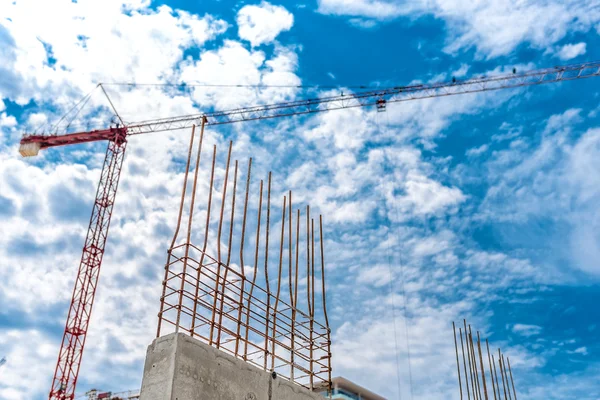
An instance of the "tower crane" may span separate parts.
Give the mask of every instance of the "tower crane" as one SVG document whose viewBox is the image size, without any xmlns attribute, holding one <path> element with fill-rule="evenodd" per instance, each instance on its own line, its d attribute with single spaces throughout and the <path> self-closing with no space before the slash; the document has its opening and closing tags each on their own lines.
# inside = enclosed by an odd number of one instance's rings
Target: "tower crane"
<svg viewBox="0 0 600 400">
<path fill-rule="evenodd" d="M 600 76 L 600 62 L 590 62 L 517 73 L 513 68 L 512 73 L 491 77 L 483 77 L 464 80 L 453 79 L 449 82 L 393 87 L 347 94 L 248 107 L 168 118 L 150 120 L 98 130 L 58 135 L 39 134 L 24 135 L 20 142 L 19 152 L 23 157 L 36 156 L 41 149 L 91 142 L 108 141 L 106 153 L 76 279 L 57 363 L 49 396 L 49 400 L 73 400 L 86 339 L 99 275 L 109 230 L 112 213 L 129 136 L 188 128 L 195 124 L 218 125 L 237 122 L 268 119 L 359 107 L 374 106 L 380 111 L 384 111 L 388 103 L 398 102 L 545 84 Z"/>
</svg>

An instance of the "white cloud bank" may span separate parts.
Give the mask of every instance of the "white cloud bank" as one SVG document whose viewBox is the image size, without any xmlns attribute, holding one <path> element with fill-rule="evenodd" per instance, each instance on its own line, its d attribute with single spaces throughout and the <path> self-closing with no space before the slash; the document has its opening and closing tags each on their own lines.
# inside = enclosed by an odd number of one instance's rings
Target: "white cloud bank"
<svg viewBox="0 0 600 400">
<path fill-rule="evenodd" d="M 417 18 L 424 15 L 432 15 L 446 22 L 448 31 L 447 44 L 444 51 L 451 53 L 470 48 L 476 48 L 480 57 L 490 58 L 508 54 L 524 41 L 534 48 L 547 49 L 572 32 L 586 32 L 596 26 L 600 20 L 600 10 L 592 2 L 585 0 L 549 0 L 545 1 L 527 0 L 516 2 L 501 0 L 475 1 L 453 0 L 419 0 L 415 1 L 393 0 L 319 0 L 319 13 L 349 17 L 353 20 L 357 19 L 380 21 L 390 20 L 400 17 Z"/>
<path fill-rule="evenodd" d="M 293 25 L 294 19 L 293 15 L 281 6 L 276 6 L 267 2 L 263 2 L 259 5 L 247 5 L 240 9 L 237 16 L 238 34 L 241 39 L 249 41 L 253 47 L 265 44 L 272 43 L 279 34 L 284 31 L 289 31 Z"/>
</svg>

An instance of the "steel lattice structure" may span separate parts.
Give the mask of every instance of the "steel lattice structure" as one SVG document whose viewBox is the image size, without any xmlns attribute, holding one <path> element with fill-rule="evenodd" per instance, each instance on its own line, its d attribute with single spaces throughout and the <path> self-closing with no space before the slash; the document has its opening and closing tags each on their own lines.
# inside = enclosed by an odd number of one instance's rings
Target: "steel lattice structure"
<svg viewBox="0 0 600 400">
<path fill-rule="evenodd" d="M 309 389 L 331 390 L 331 343 L 326 304 L 322 216 L 318 220 L 318 240 L 315 236 L 315 220 L 310 215 L 310 208 L 306 205 L 306 215 L 302 217 L 300 209 L 293 211 L 291 190 L 283 199 L 281 219 L 271 216 L 271 174 L 252 189 L 251 178 L 252 158 L 248 163 L 245 188 L 238 188 L 239 163 L 236 159 L 231 172 L 231 141 L 222 179 L 214 176 L 218 148 L 213 147 L 212 158 L 207 163 L 211 172 L 200 175 L 209 185 L 205 220 L 201 221 L 203 237 L 198 244 L 193 244 L 194 214 L 202 151 L 204 126 L 202 126 L 193 171 L 193 188 L 188 190 L 187 184 L 194 141 L 194 127 L 192 133 L 177 224 L 165 267 L 160 309 L 158 316 L 157 337 L 174 332 L 183 332 L 266 371 L 271 371 Z M 299 299 L 299 278 L 306 279 L 306 298 Z M 220 206 L 213 201 L 213 191 L 222 186 Z M 258 199 L 258 210 L 249 210 L 249 198 Z M 218 227 L 216 234 L 208 228 L 216 223 Z M 319 297 L 315 286 L 316 279 L 320 280 Z M 272 227 L 280 223 L 280 232 L 273 232 Z M 179 234 L 184 231 L 182 243 L 178 243 Z M 300 270 L 300 265 L 306 265 L 305 273 Z M 182 230 L 182 220 L 188 228 Z M 243 258 L 248 251 L 252 257 Z"/>
<path fill-rule="evenodd" d="M 84 348 L 96 290 L 114 204 L 127 143 L 124 130 L 116 132 L 115 140 L 109 142 L 95 199 L 89 227 L 75 284 L 60 351 L 49 398 L 62 399 L 71 399 L 75 391 L 82 356 Z"/>
<path fill-rule="evenodd" d="M 36 156 L 41 149 L 104 140 L 108 141 L 107 158 L 103 168 L 82 258 L 75 285 L 73 298 L 49 398 L 53 400 L 73 400 L 78 373 L 103 254 L 110 223 L 126 142 L 126 136 L 190 128 L 195 124 L 218 125 L 244 121 L 261 120 L 298 115 L 303 115 L 355 107 L 376 106 L 378 110 L 384 110 L 387 103 L 399 102 L 546 84 L 600 76 L 600 62 L 591 62 L 518 73 L 514 71 L 504 75 L 463 80 L 454 80 L 450 82 L 397 87 L 281 103 L 248 107 L 231 110 L 144 121 L 105 129 L 59 135 L 44 134 L 23 135 L 19 152 L 24 156 Z"/>
</svg>

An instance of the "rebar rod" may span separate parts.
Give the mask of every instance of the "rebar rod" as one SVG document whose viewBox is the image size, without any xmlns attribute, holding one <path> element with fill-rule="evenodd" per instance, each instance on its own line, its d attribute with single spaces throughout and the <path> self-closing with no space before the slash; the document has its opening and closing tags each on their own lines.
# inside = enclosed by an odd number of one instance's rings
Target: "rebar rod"
<svg viewBox="0 0 600 400">
<path fill-rule="evenodd" d="M 242 322 L 243 298 L 245 290 L 245 283 L 246 279 L 244 257 L 244 250 L 245 238 L 246 224 L 247 212 L 251 174 L 252 158 L 249 158 L 248 167 L 244 205 L 241 236 L 240 243 L 240 265 L 242 278 L 240 294 L 238 306 L 239 307 L 238 314 L 235 347 L 235 356 L 237 356 L 239 351 L 239 345 L 240 333 Z"/>
<path fill-rule="evenodd" d="M 479 355 L 481 370 L 482 379 L 485 399 L 488 400 L 488 395 L 486 381 L 485 376 L 485 372 L 482 354 L 481 348 L 481 344 L 479 331 L 477 331 L 477 339 Z"/>
<path fill-rule="evenodd" d="M 169 255 L 165 267 L 165 276 L 164 274 L 162 293 L 160 299 L 160 309 L 158 314 L 157 337 L 160 337 L 160 332 L 162 324 L 162 317 L 164 310 L 164 301 L 166 293 L 167 282 L 169 270 L 168 268 L 171 251 L 175 244 L 179 232 L 187 188 L 187 183 L 193 147 L 195 132 L 195 125 L 192 125 L 192 132 L 190 136 L 190 141 L 184 176 L 184 180 L 177 223 L 171 245 L 168 251 Z"/>
<path fill-rule="evenodd" d="M 502 365 L 504 370 L 504 374 L 506 378 L 506 385 L 508 388 L 508 396 L 509 400 L 512 400 L 512 397 L 508 380 L 508 376 L 506 368 L 506 364 L 504 358 L 504 354 L 502 354 Z"/>
<path fill-rule="evenodd" d="M 473 365 L 475 374 L 478 396 L 479 399 L 482 399 L 481 388 L 480 380 L 479 379 L 479 375 L 477 371 L 477 359 L 475 354 L 474 341 L 472 333 L 471 327 L 469 324 L 469 336 L 471 344 L 471 348 Z"/>
<path fill-rule="evenodd" d="M 217 334 L 216 347 L 219 348 L 221 343 L 222 321 L 225 293 L 226 289 L 226 285 L 228 273 L 230 269 L 231 251 L 234 224 L 235 208 L 236 199 L 237 183 L 238 166 L 238 162 L 239 161 L 235 160 L 234 169 L 234 178 L 232 200 L 229 235 L 228 244 L 228 251 L 225 271 L 224 273 L 223 282 L 221 290 L 221 298 L 219 312 L 219 318 Z"/>
<path fill-rule="evenodd" d="M 253 277 L 248 298 L 246 318 L 246 323 L 244 356 L 244 360 L 247 361 L 249 319 L 252 296 L 257 276 L 258 262 L 259 249 L 260 237 L 261 217 L 262 211 L 263 189 L 263 182 L 261 179 L 260 184 L 260 190 L 258 211 L 257 218 L 257 227 L 256 234 L 255 253 L 253 275 Z"/>
<path fill-rule="evenodd" d="M 459 327 L 459 334 L 461 342 L 461 346 L 463 359 L 463 365 L 465 377 L 466 390 L 467 392 L 468 400 L 470 400 L 469 379 L 468 375 L 467 374 L 467 365 L 465 357 L 465 352 L 463 342 L 462 332 L 462 328 Z"/>
<path fill-rule="evenodd" d="M 486 339 L 486 346 L 488 358 L 489 365 L 490 369 L 490 373 L 492 385 L 494 400 L 497 400 L 496 393 L 494 378 L 493 376 L 492 363 L 490 356 L 489 346 L 488 339 Z"/>
<path fill-rule="evenodd" d="M 321 254 L 321 272 L 322 290 L 323 310 L 325 325 L 327 332 L 327 355 L 330 359 L 331 355 L 331 341 L 329 323 L 327 311 L 326 299 L 325 280 L 325 261 L 324 252 L 323 231 L 322 214 L 319 217 L 319 226 L 320 238 L 319 238 Z M 328 366 L 328 393 L 331 398 L 332 392 L 332 385 L 331 368 L 332 367 Z"/>
<path fill-rule="evenodd" d="M 285 230 L 287 198 L 284 195 L 283 202 L 282 210 L 281 231 L 281 235 L 279 257 L 279 263 L 277 283 L 277 293 L 275 299 L 275 303 L 273 313 L 273 331 L 272 335 L 273 339 L 272 344 L 272 351 L 271 353 L 272 361 L 271 365 L 273 370 L 275 363 L 275 339 L 276 335 L 277 315 L 278 308 L 280 296 L 283 261 L 283 249 L 285 237 L 284 238 Z"/>
<path fill-rule="evenodd" d="M 498 393 L 498 400 L 502 400 L 502 396 L 501 395 L 499 382 L 498 377 L 494 356 L 492 353 L 492 362 L 496 384 L 496 388 Z"/>
<path fill-rule="evenodd" d="M 214 183 L 214 175 L 216 159 L 216 152 L 217 150 L 216 145 L 213 145 L 213 155 L 212 160 L 210 181 L 207 205 L 206 225 L 205 228 L 204 241 L 198 268 L 197 273 L 196 294 L 196 298 L 198 293 L 198 287 L 200 280 L 201 276 L 201 272 L 203 265 L 208 239 L 210 222 L 210 218 L 212 206 L 212 198 Z M 191 336 L 194 336 L 196 314 L 197 308 L 197 302 L 194 302 L 194 308 L 193 312 L 192 323 Z"/>
<path fill-rule="evenodd" d="M 225 204 L 227 193 L 227 189 L 232 147 L 232 141 L 230 141 L 229 146 L 223 189 L 217 236 L 217 268 L 214 293 L 213 311 L 211 317 L 209 340 L 209 345 L 213 345 L 213 340 L 217 306 L 219 289 L 221 277 L 222 260 L 221 255 L 221 240 L 223 219 Z"/>
<path fill-rule="evenodd" d="M 458 349 L 456 335 L 455 323 L 453 322 L 452 322 L 454 338 L 456 356 L 457 370 L 459 385 L 460 398 L 463 399 L 462 384 L 461 380 L 460 367 L 458 353 Z"/>
<path fill-rule="evenodd" d="M 467 357 L 469 368 L 469 374 L 471 382 L 471 386 L 473 397 L 476 400 L 477 400 L 477 396 L 474 376 L 473 375 L 473 371 L 471 357 L 471 352 L 469 346 L 469 339 L 468 332 L 466 324 L 466 320 L 463 320 L 464 324 L 465 340 L 467 347 Z"/>
<path fill-rule="evenodd" d="M 270 218 L 270 205 L 271 183 L 271 172 L 269 172 L 268 177 L 267 202 L 266 230 L 265 239 L 265 259 L 264 268 L 266 285 L 267 299 L 265 331 L 264 356 L 264 370 L 267 370 L 268 356 L 268 336 L 269 326 L 270 318 L 269 320 L 270 310 L 270 300 L 271 296 L 269 279 L 268 272 L 268 260 L 269 240 Z"/>
<path fill-rule="evenodd" d="M 501 357 L 502 357 L 500 349 L 498 349 L 498 354 L 499 360 L 498 358 L 499 368 L 501 372 L 501 375 L 503 387 L 505 400 L 508 400 L 506 388 L 505 383 L 504 374 L 502 365 L 502 361 Z"/>
<path fill-rule="evenodd" d="M 507 355 L 507 360 L 510 376 L 512 388 L 513 388 L 514 400 L 517 400 L 517 396 L 513 379 L 513 377 L 510 362 L 509 358 Z"/>
<path fill-rule="evenodd" d="M 176 321 L 175 332 L 179 332 L 181 312 L 181 306 L 183 299 L 183 293 L 188 260 L 189 252 L 189 246 L 191 234 L 191 228 L 193 220 L 193 215 L 195 200 L 200 160 L 201 160 L 202 140 L 204 128 L 204 119 L 201 128 L 201 138 L 199 142 L 199 148 L 197 154 L 195 166 L 193 185 L 191 197 L 190 209 L 188 221 L 187 239 L 186 241 L 184 261 L 182 271 L 182 279 L 180 291 L 179 302 L 180 307 L 178 307 Z M 193 319 L 191 322 L 193 328 Z"/>
</svg>

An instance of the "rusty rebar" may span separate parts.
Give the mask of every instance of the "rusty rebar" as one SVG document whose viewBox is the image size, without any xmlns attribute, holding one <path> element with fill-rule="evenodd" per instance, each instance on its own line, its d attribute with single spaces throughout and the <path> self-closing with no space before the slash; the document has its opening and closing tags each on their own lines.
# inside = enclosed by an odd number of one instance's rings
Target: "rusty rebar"
<svg viewBox="0 0 600 400">
<path fill-rule="evenodd" d="M 258 263 L 259 248 L 260 238 L 261 216 L 262 212 L 263 188 L 263 179 L 260 182 L 260 188 L 259 203 L 257 219 L 256 241 L 255 248 L 255 256 L 254 263 L 253 278 L 248 298 L 246 318 L 245 342 L 244 359 L 247 362 L 248 338 L 249 328 L 250 322 L 249 322 L 251 302 L 257 275 Z"/>
<path fill-rule="evenodd" d="M 294 361 L 295 357 L 295 327 L 297 311 L 298 297 L 298 286 L 299 264 L 299 255 L 300 219 L 300 211 L 298 208 L 297 213 L 296 236 L 296 240 L 295 247 L 296 245 L 295 260 L 294 289 L 294 297 L 293 302 L 294 306 L 292 310 L 292 319 L 291 324 L 292 328 L 291 341 L 291 381 L 294 382 L 294 371 L 295 365 Z"/>
<path fill-rule="evenodd" d="M 178 225 L 167 259 L 157 335 L 166 324 L 263 369 L 273 371 L 309 389 L 326 388 L 331 395 L 331 333 L 327 311 L 323 218 L 319 217 L 319 232 L 315 232 L 315 218 L 311 218 L 309 205 L 307 207 L 306 292 L 307 309 L 298 302 L 300 273 L 300 210 L 297 210 L 295 260 L 293 252 L 293 207 L 291 190 L 283 199 L 278 269 L 271 282 L 269 266 L 270 248 L 272 173 L 266 182 L 260 181 L 260 196 L 258 200 L 254 269 L 251 277 L 246 274 L 245 247 L 248 218 L 252 160 L 249 159 L 243 210 L 240 243 L 234 237 L 240 217 L 236 208 L 239 165 L 237 160 L 232 172 L 232 143 L 230 143 L 223 175 L 220 210 L 213 210 L 217 169 L 217 147 L 213 146 L 209 188 L 203 242 L 197 246 L 191 241 L 202 144 L 200 144 L 194 173 L 194 185 L 189 213 L 187 238 L 180 240 L 181 216 L 177 220 Z M 191 138 L 182 199 L 180 206 L 182 216 L 186 201 L 189 174 L 193 171 L 192 158 L 196 142 L 195 133 Z M 321 300 L 316 297 L 317 259 L 320 250 Z M 261 257 L 264 257 L 264 283 L 258 279 Z M 240 268 L 231 262 L 239 243 Z M 219 225 L 212 233 L 209 226 L 215 222 Z M 263 216 L 263 200 L 266 204 L 266 216 Z M 209 254 L 208 248 L 214 249 L 215 255 Z M 267 185 L 266 201 L 262 198 Z M 219 220 L 213 221 L 215 212 Z M 289 275 L 284 277 L 284 267 Z"/>
<path fill-rule="evenodd" d="M 251 174 L 252 158 L 250 158 L 248 164 L 248 171 L 247 175 L 245 196 L 241 235 L 240 244 L 240 263 L 242 279 L 240 294 L 238 305 L 238 310 L 237 325 L 235 345 L 235 356 L 237 356 L 239 351 L 239 345 L 240 333 L 242 322 L 243 298 L 245 290 L 245 283 L 246 279 L 245 275 L 244 250 L 245 239 L 246 223 L 249 193 L 249 189 L 251 178 Z"/>
<path fill-rule="evenodd" d="M 203 247 L 197 271 L 197 276 L 195 292 L 195 298 L 198 298 L 200 280 L 201 278 L 201 273 L 205 256 L 206 249 L 208 241 L 211 211 L 212 207 L 212 198 L 214 182 L 214 175 L 216 159 L 216 154 L 217 150 L 216 145 L 213 145 L 213 154 L 212 159 L 210 181 L 208 197 L 206 221 Z M 195 322 L 197 314 L 197 308 L 198 302 L 194 300 L 194 307 L 193 311 L 191 335 L 193 338 L 195 330 Z"/>
<path fill-rule="evenodd" d="M 195 134 L 195 125 L 192 125 L 192 131 L 190 137 L 190 142 L 188 152 L 182 192 L 179 211 L 176 228 L 174 234 L 171 245 L 168 251 L 169 256 L 165 265 L 165 276 L 164 274 L 162 293 L 160 299 L 160 307 L 158 315 L 157 333 L 157 337 L 160 337 L 160 333 L 164 308 L 164 301 L 166 293 L 168 275 L 169 271 L 169 261 L 171 253 L 171 250 L 174 246 L 179 232 L 187 188 L 187 183 L 192 153 Z"/>
<path fill-rule="evenodd" d="M 512 372 L 509 358 L 507 355 L 507 360 L 510 376 L 512 388 L 513 388 L 514 400 L 517 400 L 517 396 L 514 384 Z"/>
<path fill-rule="evenodd" d="M 228 275 L 231 257 L 231 251 L 233 232 L 234 224 L 235 208 L 236 198 L 237 184 L 238 162 L 239 161 L 235 160 L 233 189 L 232 200 L 230 223 L 229 237 L 228 242 L 228 251 L 226 265 L 224 276 L 223 281 L 221 292 L 221 298 L 219 312 L 219 321 L 218 325 L 216 347 L 219 348 L 221 340 L 222 324 L 223 311 L 225 299 L 226 284 Z"/>
<path fill-rule="evenodd" d="M 481 387 L 480 381 L 479 379 L 479 375 L 477 371 L 477 362 L 474 345 L 474 341 L 472 333 L 471 327 L 469 324 L 469 337 L 471 345 L 471 349 L 473 365 L 475 376 L 476 386 L 477 384 L 478 398 L 482 400 Z"/>
<path fill-rule="evenodd" d="M 319 226 L 320 238 L 319 238 L 321 254 L 321 274 L 322 290 L 323 310 L 325 325 L 327 332 L 327 353 L 328 357 L 331 357 L 331 333 L 329 325 L 326 302 L 325 271 L 324 243 L 323 240 L 323 231 L 322 214 L 319 217 Z M 332 393 L 332 385 L 331 368 L 329 365 L 328 370 L 328 393 L 331 397 Z"/>
<path fill-rule="evenodd" d="M 196 192 L 200 160 L 201 160 L 202 140 L 205 122 L 203 120 L 201 128 L 201 138 L 199 142 L 199 147 L 196 159 L 193 184 L 188 222 L 188 227 L 184 261 L 181 275 L 182 277 L 181 286 L 179 296 L 179 306 L 177 313 L 175 332 L 179 331 L 181 312 L 181 307 L 183 299 L 183 294 L 189 254 L 189 247 L 191 235 L 191 231 Z M 192 327 L 193 325 L 193 319 L 192 321 Z"/>
<path fill-rule="evenodd" d="M 498 354 L 499 360 L 498 358 L 499 367 L 501 374 L 503 387 L 505 400 L 508 400 L 507 395 L 507 393 L 505 383 L 504 374 L 502 364 L 502 357 L 500 349 L 498 349 Z"/>
<path fill-rule="evenodd" d="M 498 394 L 498 400 L 502 400 L 502 396 L 501 395 L 499 382 L 498 377 L 494 356 L 492 353 L 492 361 L 494 372 L 495 379 L 496 383 L 496 387 Z"/>
<path fill-rule="evenodd" d="M 314 339 L 313 335 L 314 327 L 315 303 L 315 271 L 314 250 L 315 246 L 314 239 L 314 219 L 311 219 L 311 274 L 310 278 L 311 290 L 311 303 L 312 305 L 310 315 L 310 369 L 313 370 L 314 364 L 313 365 L 314 345 Z M 311 374 L 310 381 L 310 389 L 312 390 L 314 387 L 313 377 Z"/>
<path fill-rule="evenodd" d="M 495 385 L 494 380 L 492 366 L 492 362 L 490 357 L 489 344 L 487 338 L 486 340 L 486 344 L 488 359 L 490 369 L 490 373 L 492 385 L 494 400 L 497 400 L 496 393 Z"/>
<path fill-rule="evenodd" d="M 467 345 L 467 356 L 469 368 L 469 372 L 471 383 L 471 387 L 474 399 L 477 399 L 477 393 L 475 383 L 475 379 L 473 375 L 473 366 L 471 358 L 471 353 L 469 345 L 469 336 L 466 324 L 466 320 L 463 320 L 464 322 L 465 341 Z"/>
<path fill-rule="evenodd" d="M 480 362 L 482 379 L 485 399 L 488 400 L 488 395 L 486 381 L 485 375 L 485 371 L 482 354 L 481 347 L 481 343 L 479 331 L 477 331 L 477 339 L 479 356 Z"/>
<path fill-rule="evenodd" d="M 504 370 L 504 374 L 506 378 L 506 385 L 508 388 L 508 396 L 509 400 L 512 400 L 512 397 L 508 380 L 508 376 L 506 368 L 506 364 L 504 358 L 504 354 L 502 354 L 502 365 Z"/>
<path fill-rule="evenodd" d="M 461 342 L 461 346 L 463 359 L 463 364 L 465 377 L 465 381 L 467 392 L 468 400 L 470 400 L 469 382 L 469 378 L 467 374 L 467 365 L 465 356 L 465 352 L 463 342 L 462 332 L 462 328 L 459 327 L 459 334 Z"/>
<path fill-rule="evenodd" d="M 283 262 L 283 251 L 285 227 L 286 209 L 286 203 L 287 199 L 284 195 L 282 209 L 281 232 L 280 248 L 279 257 L 279 263 L 277 285 L 277 293 L 275 299 L 275 303 L 273 313 L 273 333 L 272 350 L 271 354 L 272 360 L 271 364 L 272 370 L 275 368 L 275 340 L 276 336 L 277 316 L 277 312 L 279 303 L 281 287 L 281 283 Z"/>
<path fill-rule="evenodd" d="M 458 349 L 456 335 L 455 324 L 456 323 L 452 322 L 453 329 L 456 357 L 457 369 L 459 384 L 460 398 L 463 399 L 462 384 L 461 380 L 460 367 L 458 353 Z"/>
<path fill-rule="evenodd" d="M 265 274 L 266 287 L 267 297 L 267 301 L 265 315 L 266 320 L 265 327 L 264 361 L 264 370 L 267 370 L 268 354 L 268 346 L 269 336 L 268 336 L 270 317 L 269 319 L 270 311 L 270 300 L 271 296 L 269 279 L 268 272 L 268 260 L 269 240 L 270 218 L 270 205 L 271 183 L 271 172 L 269 172 L 268 177 L 267 202 L 267 208 L 265 244 L 265 262 L 264 266 Z"/>
</svg>

